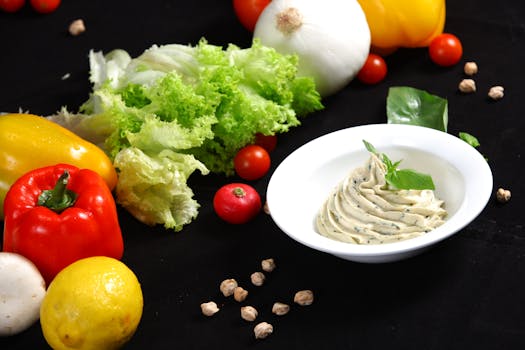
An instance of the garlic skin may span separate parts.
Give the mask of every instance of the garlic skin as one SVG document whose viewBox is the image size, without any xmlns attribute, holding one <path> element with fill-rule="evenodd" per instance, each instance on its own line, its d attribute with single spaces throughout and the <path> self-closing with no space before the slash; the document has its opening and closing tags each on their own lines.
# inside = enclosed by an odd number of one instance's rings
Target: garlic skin
<svg viewBox="0 0 525 350">
<path fill-rule="evenodd" d="M 369 53 L 371 41 L 370 30 L 364 13 L 357 0 L 274 0 L 269 3 L 261 14 L 254 30 L 254 38 L 259 38 L 263 45 L 271 47 L 284 54 L 297 54 L 299 58 L 298 69 L 298 76 L 309 76 L 314 78 L 318 92 L 324 97 L 334 94 L 346 86 L 357 74 L 363 65 Z"/>
</svg>

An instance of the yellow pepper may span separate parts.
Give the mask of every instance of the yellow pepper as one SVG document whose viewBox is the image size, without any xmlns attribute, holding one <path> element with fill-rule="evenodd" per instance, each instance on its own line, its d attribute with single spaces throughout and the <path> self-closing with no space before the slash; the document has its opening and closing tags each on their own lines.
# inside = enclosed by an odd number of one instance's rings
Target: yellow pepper
<svg viewBox="0 0 525 350">
<path fill-rule="evenodd" d="M 443 32 L 445 22 L 446 12 L 445 0 L 358 0 L 366 16 L 371 33 L 372 49 L 376 51 L 390 52 L 400 47 L 410 48 L 425 47 L 429 45 L 432 39 Z"/>
<path fill-rule="evenodd" d="M 60 163 L 69 164 L 81 168 L 88 168 L 98 173 L 103 177 L 109 188 L 113 190 L 117 182 L 117 174 L 112 162 L 102 149 L 71 132 L 65 128 L 40 116 L 28 114 L 9 114 L 0 116 L 0 219 L 3 219 L 3 204 L 6 193 L 14 182 L 20 177 L 31 170 Z"/>
</svg>

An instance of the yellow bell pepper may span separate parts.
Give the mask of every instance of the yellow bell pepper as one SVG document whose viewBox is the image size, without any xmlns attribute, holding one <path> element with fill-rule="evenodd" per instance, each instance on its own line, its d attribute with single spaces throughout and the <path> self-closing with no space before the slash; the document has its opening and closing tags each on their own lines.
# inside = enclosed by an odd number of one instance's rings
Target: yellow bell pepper
<svg viewBox="0 0 525 350">
<path fill-rule="evenodd" d="M 103 177 L 109 188 L 113 190 L 117 182 L 117 174 L 112 162 L 102 149 L 71 132 L 65 128 L 40 116 L 28 114 L 8 114 L 0 116 L 0 219 L 3 219 L 3 203 L 7 192 L 13 183 L 20 177 L 31 170 L 60 163 L 69 164 L 81 168 L 88 168 L 98 173 Z"/>
<path fill-rule="evenodd" d="M 427 47 L 433 38 L 442 33 L 445 23 L 446 11 L 445 0 L 358 0 L 366 16 L 371 33 L 372 49 L 376 51 L 390 52 L 401 47 L 410 48 L 423 47 Z"/>
</svg>

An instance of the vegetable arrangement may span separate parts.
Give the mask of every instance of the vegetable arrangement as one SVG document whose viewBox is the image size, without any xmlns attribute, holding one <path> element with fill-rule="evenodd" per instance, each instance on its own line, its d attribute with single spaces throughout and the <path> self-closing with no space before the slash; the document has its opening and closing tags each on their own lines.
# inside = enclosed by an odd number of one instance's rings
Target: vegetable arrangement
<svg viewBox="0 0 525 350">
<path fill-rule="evenodd" d="M 34 274 L 33 282 L 43 275 L 48 283 L 66 266 L 85 256 L 104 255 L 119 259 L 124 251 L 112 190 L 118 202 L 142 222 L 150 225 L 159 224 L 177 231 L 197 217 L 199 205 L 186 181 L 198 169 L 202 175 L 211 172 L 238 176 L 249 182 L 261 178 L 270 168 L 270 153 L 276 146 L 276 135 L 300 124 L 300 118 L 323 108 L 321 97 L 331 95 L 346 86 L 355 76 L 365 84 L 376 84 L 384 80 L 387 70 L 385 59 L 369 50 L 387 52 L 402 47 L 428 47 L 430 59 L 441 67 L 457 64 L 463 54 L 458 37 L 442 32 L 445 18 L 444 0 L 398 1 L 379 0 L 337 1 L 233 0 L 234 9 L 242 24 L 254 34 L 252 46 L 244 50 L 232 44 L 225 49 L 209 44 L 203 39 L 196 46 L 176 45 L 153 46 L 134 59 L 124 50 L 115 50 L 105 55 L 100 52 L 90 52 L 90 75 L 93 91 L 78 113 L 62 110 L 47 120 L 38 116 L 17 114 L 0 117 L 0 160 L 16 159 L 16 166 L 0 162 L 0 218 L 6 213 L 2 259 L 17 252 L 31 259 L 42 274 Z M 391 87 L 387 100 L 388 122 L 422 125 L 446 131 L 448 120 L 447 100 L 415 88 Z M 233 224 L 247 223 L 261 211 L 261 198 L 252 185 L 233 183 L 220 187 L 212 203 L 219 218 Z M 397 167 L 385 154 L 381 156 L 388 169 L 387 181 L 394 188 L 433 189 L 432 179 L 425 175 Z M 42 13 L 52 12 L 60 5 L 60 0 L 30 0 L 34 9 Z M 22 0 L 0 0 L 0 9 L 10 12 L 17 11 L 26 3 Z M 480 146 L 478 140 L 467 132 L 459 136 L 474 147 Z M 31 317 L 12 331 L 21 330 L 35 320 L 34 309 Z M 364 141 L 369 152 L 377 153 L 373 146 Z"/>
<path fill-rule="evenodd" d="M 206 175 L 209 171 L 231 175 L 235 172 L 233 158 L 241 148 L 255 142 L 256 134 L 271 135 L 284 132 L 300 124 L 300 117 L 324 108 L 312 77 L 298 77 L 298 59 L 296 55 L 283 55 L 254 39 L 251 47 L 243 49 L 231 44 L 225 49 L 208 43 L 203 39 L 195 46 L 175 44 L 151 47 L 134 59 L 124 50 L 115 50 L 105 55 L 99 52 L 90 52 L 91 81 L 94 85 L 92 94 L 81 108 L 81 113 L 74 114 L 64 110 L 49 119 L 63 125 L 90 141 L 100 145 L 109 153 L 119 173 L 119 179 L 116 189 L 117 201 L 145 224 L 160 224 L 178 231 L 196 217 L 199 205 L 193 198 L 193 192 L 185 182 L 196 169 Z"/>
</svg>

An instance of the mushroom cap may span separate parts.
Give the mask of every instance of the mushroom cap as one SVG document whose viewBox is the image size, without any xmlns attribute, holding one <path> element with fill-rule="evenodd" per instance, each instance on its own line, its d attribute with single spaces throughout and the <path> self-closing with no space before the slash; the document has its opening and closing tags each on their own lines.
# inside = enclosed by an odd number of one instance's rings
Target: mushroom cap
<svg viewBox="0 0 525 350">
<path fill-rule="evenodd" d="M 15 253 L 5 252 L 0 252 L 0 336 L 9 336 L 22 332 L 28 328 L 39 319 L 39 309 L 46 292 L 46 287 L 44 279 L 35 265 L 29 260 L 23 256 Z"/>
</svg>

